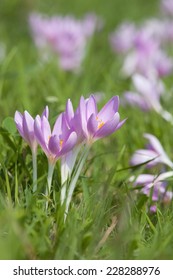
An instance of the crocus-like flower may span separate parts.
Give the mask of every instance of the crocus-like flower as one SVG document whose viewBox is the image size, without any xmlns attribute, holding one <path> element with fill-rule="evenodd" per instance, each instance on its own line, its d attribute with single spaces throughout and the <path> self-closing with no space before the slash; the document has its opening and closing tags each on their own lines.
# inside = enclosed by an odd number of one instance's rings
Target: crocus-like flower
<svg viewBox="0 0 173 280">
<path fill-rule="evenodd" d="M 47 118 L 43 116 L 42 120 L 38 115 L 36 118 L 34 124 L 34 130 L 37 141 L 43 150 L 47 157 L 49 161 L 53 164 L 55 164 L 58 159 L 67 153 L 73 148 L 76 143 L 77 139 L 77 136 L 75 132 L 68 129 L 65 118 L 63 112 L 57 119 L 53 128 L 52 133 L 49 122 Z"/>
<path fill-rule="evenodd" d="M 173 192 L 167 190 L 167 184 L 166 180 L 171 177 L 173 176 L 173 171 L 168 171 L 170 172 L 164 172 L 157 176 L 150 174 L 140 174 L 136 179 L 134 183 L 134 185 L 135 187 L 140 186 L 142 187 L 141 192 L 148 196 L 150 196 L 151 194 L 152 201 L 155 202 L 160 200 L 164 202 L 169 202 L 173 197 Z M 153 211 L 154 209 L 156 210 L 155 206 L 154 208 L 150 210 Z"/>
<path fill-rule="evenodd" d="M 15 114 L 14 118 L 16 125 L 17 128 L 20 134 L 30 147 L 32 152 L 33 166 L 33 191 L 36 191 L 37 187 L 37 164 L 36 160 L 37 154 L 37 142 L 34 131 L 34 120 L 32 116 L 26 111 L 24 111 L 23 116 L 20 112 L 16 111 Z M 48 118 L 49 112 L 47 105 L 46 107 L 42 114 L 41 119 L 46 118 Z"/>
<path fill-rule="evenodd" d="M 35 13 L 30 15 L 29 21 L 34 41 L 36 45 L 42 52 L 44 57 L 48 58 L 52 53 L 57 55 L 60 68 L 68 71 L 78 70 L 80 67 L 85 54 L 85 51 L 88 39 L 92 36 L 97 27 L 99 21 L 97 17 L 93 14 L 88 14 L 82 21 L 78 20 L 71 16 L 66 16 L 64 17 L 60 16 L 56 16 L 49 18 Z"/>
<path fill-rule="evenodd" d="M 34 131 L 34 120 L 32 116 L 26 111 L 24 111 L 23 116 L 20 112 L 16 111 L 15 114 L 14 121 L 15 119 L 16 126 L 20 134 L 23 138 L 28 144 L 30 146 L 31 150 L 35 152 L 37 148 L 37 142 Z M 42 115 L 41 118 L 46 117 L 44 118 L 48 118 L 49 113 L 48 109 L 47 105 Z"/>
<path fill-rule="evenodd" d="M 159 114 L 162 110 L 162 108 L 159 99 L 160 99 L 160 95 L 164 93 L 164 87 L 162 82 L 160 81 L 148 79 L 143 76 L 137 74 L 132 77 L 133 84 L 136 90 L 136 94 L 135 92 L 126 92 L 124 96 L 125 99 L 129 104 L 138 106 L 139 107 L 143 110 L 145 111 L 153 109 L 157 111 Z"/>
<path fill-rule="evenodd" d="M 50 195 L 51 186 L 54 169 L 56 161 L 61 157 L 65 156 L 68 153 L 73 149 L 75 145 L 77 140 L 77 136 L 75 132 L 69 129 L 67 125 L 64 113 L 63 113 L 61 114 L 60 114 L 56 121 L 54 126 L 52 132 L 51 131 L 50 125 L 48 120 L 45 116 L 41 119 L 38 115 L 36 118 L 34 124 L 34 129 L 36 138 L 39 144 L 46 155 L 48 159 L 48 171 L 46 195 Z M 48 201 L 46 204 L 46 209 L 48 206 Z"/>
<path fill-rule="evenodd" d="M 126 22 L 124 23 L 118 27 L 119 28 L 112 33 L 111 32 L 109 39 L 110 39 L 110 43 L 113 51 L 115 51 L 119 53 L 125 53 L 131 49 L 134 45 L 134 42 L 136 34 L 136 28 L 133 23 L 129 22 Z"/>
<path fill-rule="evenodd" d="M 84 97 L 81 97 L 79 105 L 79 112 L 81 125 L 83 133 L 84 136 L 87 142 L 88 143 L 92 143 L 99 139 L 107 136 L 111 134 L 117 130 L 124 124 L 125 120 L 124 120 L 120 122 L 120 117 L 118 112 L 119 104 L 119 97 L 117 96 L 112 97 L 104 107 L 98 112 L 96 101 L 93 95 L 92 95 L 86 100 L 85 101 Z"/>
<path fill-rule="evenodd" d="M 65 116 L 67 123 L 68 127 L 75 131 L 78 136 L 77 145 L 66 157 L 62 159 L 62 171 L 63 175 L 62 178 L 64 178 L 63 182 L 67 181 L 68 176 L 71 175 L 77 155 L 80 154 L 77 165 L 77 170 L 75 167 L 68 188 L 66 199 L 66 205 L 65 207 L 67 215 L 70 203 L 72 196 L 74 190 L 79 176 L 87 157 L 90 147 L 92 143 L 99 139 L 107 136 L 111 134 L 120 128 L 124 124 L 125 120 L 120 122 L 120 117 L 118 112 L 119 104 L 119 100 L 118 96 L 112 97 L 106 105 L 98 112 L 95 96 L 91 95 L 87 100 L 82 96 L 80 100 L 79 105 L 75 112 L 74 112 L 72 104 L 70 100 L 67 101 Z M 62 189 L 61 196 L 61 203 L 63 204 L 65 200 L 65 195 L 67 188 L 67 184 L 65 183 Z"/>
<path fill-rule="evenodd" d="M 162 21 L 154 18 L 150 20 L 145 21 L 143 25 L 138 27 L 131 23 L 123 23 L 115 32 L 110 35 L 110 41 L 112 49 L 116 52 L 125 54 L 124 60 L 122 68 L 122 74 L 129 77 L 137 73 L 149 78 L 159 78 L 168 75 L 172 72 L 173 68 L 173 62 L 171 58 L 167 56 L 162 47 L 163 47 L 165 43 L 172 40 L 173 34 L 170 22 L 171 21 L 165 20 Z"/>
<path fill-rule="evenodd" d="M 149 142 L 146 148 L 147 149 L 141 149 L 136 151 L 132 157 L 131 160 L 131 164 L 134 165 L 138 165 L 143 163 L 147 163 L 147 167 L 151 167 L 156 165 L 160 163 L 160 164 L 164 164 L 170 167 L 171 168 L 173 168 L 173 163 L 169 158 L 158 139 L 153 135 L 149 134 L 144 134 L 144 136 Z"/>
<path fill-rule="evenodd" d="M 122 70 L 123 75 L 127 76 L 131 76 L 136 73 L 138 73 L 146 77 L 151 78 L 156 77 L 154 78 L 159 78 L 168 75 L 172 72 L 173 68 L 173 63 L 171 58 L 167 56 L 165 52 L 159 49 L 153 49 L 148 52 L 148 50 L 144 49 L 139 49 L 139 45 L 138 48 L 129 53 L 125 58 Z"/>
</svg>

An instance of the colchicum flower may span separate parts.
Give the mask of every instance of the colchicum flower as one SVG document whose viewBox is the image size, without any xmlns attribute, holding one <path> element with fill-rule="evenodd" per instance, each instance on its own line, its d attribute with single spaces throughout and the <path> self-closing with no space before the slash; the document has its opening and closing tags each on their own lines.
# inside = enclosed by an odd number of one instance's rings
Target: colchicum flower
<svg viewBox="0 0 173 280">
<path fill-rule="evenodd" d="M 118 112 L 119 104 L 119 97 L 117 96 L 112 97 L 104 107 L 98 112 L 96 101 L 93 95 L 92 95 L 86 100 L 82 97 L 81 97 L 79 105 L 79 112 L 82 130 L 85 139 L 88 144 L 91 144 L 97 140 L 105 137 L 110 135 L 117 130 L 123 125 L 126 120 L 124 120 L 120 122 L 120 117 Z"/>
<path fill-rule="evenodd" d="M 34 123 L 34 130 L 37 141 L 46 155 L 48 159 L 49 168 L 48 175 L 48 188 L 46 194 L 49 195 L 50 193 L 52 178 L 55 165 L 55 164 L 57 160 L 65 155 L 73 149 L 75 145 L 77 140 L 77 136 L 75 132 L 71 130 L 67 127 L 66 121 L 64 113 L 60 114 L 56 121 L 54 126 L 52 132 L 51 131 L 50 125 L 48 119 L 45 117 L 41 118 L 37 116 Z"/>
<path fill-rule="evenodd" d="M 63 17 L 61 16 L 45 17 L 39 14 L 34 13 L 30 15 L 29 22 L 32 33 L 32 35 L 36 45 L 41 51 L 43 58 L 48 59 L 52 54 L 56 55 L 58 59 L 58 63 L 61 69 L 68 71 L 74 71 L 79 70 L 82 62 L 85 55 L 87 43 L 92 36 L 96 29 L 100 27 L 101 24 L 99 19 L 93 14 L 89 14 L 82 20 L 78 20 L 71 16 L 67 16 Z"/>
<path fill-rule="evenodd" d="M 144 111 L 154 110 L 164 119 L 172 124 L 173 124 L 173 117 L 170 113 L 163 109 L 163 108 L 160 102 L 160 98 L 161 96 L 164 92 L 164 87 L 163 83 L 159 80 L 152 80 L 138 74 L 135 74 L 132 78 L 133 83 L 136 92 L 131 92 L 129 91 L 124 93 L 124 97 L 125 103 L 127 103 L 133 106 L 136 106 L 140 108 Z"/>
<path fill-rule="evenodd" d="M 110 34 L 110 37 L 109 37 L 112 50 L 118 53 L 126 54 L 129 50 L 133 48 L 137 30 L 133 23 L 129 22 L 125 22 L 119 26 L 117 30 Z"/>
<path fill-rule="evenodd" d="M 144 136 L 149 142 L 146 148 L 147 149 L 140 149 L 135 152 L 131 159 L 131 165 L 137 165 L 145 163 L 147 167 L 151 167 L 156 165 L 159 164 L 166 165 L 173 169 L 173 162 L 171 161 L 166 153 L 163 148 L 160 142 L 154 135 L 148 134 L 144 134 Z"/>
<path fill-rule="evenodd" d="M 140 174 L 136 179 L 134 183 L 135 188 L 136 187 L 140 186 L 142 187 L 141 192 L 149 197 L 151 196 L 151 199 L 153 203 L 157 202 L 158 201 L 162 201 L 165 203 L 170 202 L 173 198 L 173 192 L 167 190 L 167 184 L 166 180 L 171 177 L 173 176 L 173 171 L 168 171 L 170 172 L 165 172 L 160 174 L 156 176 L 151 174 Z M 155 204 L 154 204 L 150 207 L 150 211 L 152 212 L 156 212 L 156 208 L 157 209 Z"/>
<path fill-rule="evenodd" d="M 164 90 L 163 82 L 155 80 L 151 80 L 141 75 L 137 74 L 135 74 L 132 78 L 133 84 L 136 92 L 125 92 L 124 97 L 127 102 L 131 105 L 135 105 L 141 108 L 142 110 L 147 111 L 153 109 L 157 112 L 161 113 L 162 109 L 160 102 L 160 96 L 163 94 Z"/>
<path fill-rule="evenodd" d="M 152 19 L 149 21 L 144 22 L 142 26 L 138 27 L 131 23 L 125 23 L 121 25 L 115 32 L 111 34 L 110 39 L 111 46 L 113 50 L 119 53 L 125 54 L 123 63 L 122 72 L 123 75 L 128 77 L 136 74 L 140 74 L 150 79 L 157 79 L 164 76 L 169 75 L 173 70 L 173 62 L 171 58 L 167 56 L 163 48 L 166 43 L 172 40 L 173 34 L 170 21 Z"/>
<path fill-rule="evenodd" d="M 32 154 L 33 164 L 33 191 L 35 192 L 37 189 L 37 164 L 36 160 L 37 156 L 37 142 L 34 131 L 34 120 L 30 114 L 26 111 L 24 111 L 23 116 L 20 112 L 16 111 L 15 114 L 14 118 L 16 126 L 18 131 L 22 137 L 27 143 L 30 146 Z M 46 118 L 48 118 L 49 113 L 48 108 L 49 107 L 46 107 L 42 114 L 41 119 Z"/>
<path fill-rule="evenodd" d="M 66 196 L 66 204 L 65 212 L 67 216 L 70 203 L 77 181 L 87 157 L 90 148 L 93 143 L 98 140 L 111 134 L 117 130 L 124 124 L 125 120 L 120 122 L 120 117 L 118 112 L 119 104 L 119 100 L 118 96 L 113 96 L 104 107 L 98 112 L 95 96 L 91 95 L 87 100 L 82 96 L 80 100 L 79 105 L 75 112 L 74 112 L 72 104 L 69 99 L 66 106 L 65 116 L 69 127 L 70 128 L 75 131 L 78 136 L 77 144 L 73 150 L 62 159 L 62 169 L 64 186 L 62 189 L 61 198 L 61 202 L 63 205 Z M 65 183 L 72 173 L 69 185 Z M 78 153 L 79 157 L 77 163 L 77 169 L 75 168 L 75 164 Z M 67 190 L 67 196 L 65 195 Z M 73 175 L 72 170 L 74 170 Z"/>
</svg>

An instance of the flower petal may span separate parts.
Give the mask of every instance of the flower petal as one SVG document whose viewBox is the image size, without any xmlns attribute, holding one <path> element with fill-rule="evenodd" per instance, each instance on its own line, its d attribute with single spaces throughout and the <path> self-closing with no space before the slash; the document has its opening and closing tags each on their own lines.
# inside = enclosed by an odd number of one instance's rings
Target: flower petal
<svg viewBox="0 0 173 280">
<path fill-rule="evenodd" d="M 136 151 L 132 157 L 130 161 L 130 164 L 133 165 L 139 165 L 145 163 L 150 164 L 150 167 L 152 163 L 152 166 L 156 164 L 157 162 L 158 164 L 158 155 L 155 151 L 142 149 L 140 149 Z M 147 162 L 150 161 L 152 162 Z"/>
<path fill-rule="evenodd" d="M 23 118 L 23 131 L 25 136 L 25 140 L 26 138 L 30 146 L 32 146 L 34 141 L 35 141 L 34 128 L 34 120 L 31 116 L 27 111 L 24 111 Z"/>
<path fill-rule="evenodd" d="M 91 95 L 88 100 L 87 103 L 86 107 L 87 109 L 87 120 L 89 119 L 92 114 L 98 115 L 97 114 L 97 106 L 96 101 L 94 95 Z"/>
<path fill-rule="evenodd" d="M 44 137 L 41 126 L 41 120 L 40 116 L 38 116 L 35 118 L 34 125 L 34 130 L 35 136 L 37 140 L 37 141 L 47 156 L 49 155 L 49 151 L 47 145 L 46 145 Z"/>
<path fill-rule="evenodd" d="M 118 110 L 119 106 L 119 97 L 117 96 L 115 96 L 111 98 L 105 105 L 98 114 L 98 118 L 104 122 L 105 123 L 113 118 L 115 114 Z"/>
<path fill-rule="evenodd" d="M 169 167 L 173 168 L 173 164 L 164 150 L 159 140 L 153 135 L 145 133 L 144 136 L 145 138 L 149 140 L 149 148 L 153 150 L 157 153 L 158 153 L 160 162 L 161 162 L 168 165 Z"/>
<path fill-rule="evenodd" d="M 87 123 L 87 127 L 89 134 L 94 135 L 96 132 L 98 128 L 98 123 L 96 119 L 96 115 L 94 114 L 92 114 L 89 119 Z"/>
<path fill-rule="evenodd" d="M 61 113 L 56 120 L 56 121 L 53 128 L 52 135 L 61 135 L 62 133 L 62 113 Z"/>
<path fill-rule="evenodd" d="M 43 118 L 44 115 L 48 120 L 49 114 L 49 110 L 48 106 L 46 106 L 42 114 L 41 118 Z"/>
<path fill-rule="evenodd" d="M 58 137 L 56 136 L 58 135 L 54 135 L 50 137 L 48 145 L 49 149 L 51 153 L 57 155 L 59 153 L 60 147 L 60 142 Z"/>
<path fill-rule="evenodd" d="M 94 136 L 94 138 L 102 138 L 107 136 L 111 134 L 116 131 L 116 129 L 120 119 L 119 113 L 117 112 L 113 117 L 112 119 L 108 121 L 99 129 L 97 131 Z"/>
<path fill-rule="evenodd" d="M 68 99 L 66 105 L 66 109 L 65 113 L 67 120 L 69 126 L 70 126 L 71 120 L 72 120 L 74 116 L 74 112 L 72 103 L 70 99 Z"/>
<path fill-rule="evenodd" d="M 16 126 L 21 136 L 26 140 L 24 135 L 23 128 L 23 116 L 20 112 L 16 111 L 15 114 L 14 118 Z"/>
<path fill-rule="evenodd" d="M 67 140 L 62 146 L 62 148 L 59 154 L 61 155 L 59 156 L 62 156 L 69 152 L 69 151 L 73 149 L 77 141 L 77 134 L 74 132 L 72 132 L 69 136 Z"/>
<path fill-rule="evenodd" d="M 50 125 L 48 120 L 44 115 L 41 121 L 41 128 L 44 139 L 44 141 L 48 146 L 49 139 L 51 135 L 51 130 Z"/>
<path fill-rule="evenodd" d="M 142 186 L 147 184 L 152 183 L 154 182 L 155 176 L 150 174 L 141 174 L 136 178 L 135 183 L 135 187 L 136 185 L 140 185 Z"/>
<path fill-rule="evenodd" d="M 149 111 L 147 110 L 151 109 L 151 107 L 150 103 L 146 100 L 145 99 L 145 98 L 135 93 L 131 92 L 125 92 L 124 97 L 126 102 L 131 105 L 135 105 L 142 109 L 144 111 Z"/>
<path fill-rule="evenodd" d="M 79 120 L 84 134 L 87 135 L 87 126 L 86 111 L 86 102 L 83 96 L 80 99 L 79 105 L 78 109 L 79 107 Z"/>
</svg>

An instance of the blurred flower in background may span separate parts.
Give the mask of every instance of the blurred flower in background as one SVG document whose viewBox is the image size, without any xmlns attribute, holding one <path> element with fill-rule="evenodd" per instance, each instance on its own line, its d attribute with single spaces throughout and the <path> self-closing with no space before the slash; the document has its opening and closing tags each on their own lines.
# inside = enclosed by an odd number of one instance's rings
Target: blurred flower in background
<svg viewBox="0 0 173 280">
<path fill-rule="evenodd" d="M 57 16 L 47 17 L 36 13 L 32 13 L 29 18 L 29 23 L 34 41 L 36 46 L 41 52 L 41 56 L 46 60 L 50 58 L 52 54 L 57 55 L 58 64 L 61 69 L 68 71 L 75 71 L 80 69 L 81 65 L 86 53 L 86 48 L 89 40 L 93 35 L 95 31 L 100 29 L 102 25 L 102 21 L 94 14 L 87 14 L 82 20 L 78 20 L 71 16 Z"/>
<path fill-rule="evenodd" d="M 173 1 L 171 0 L 162 0 L 161 3 L 161 11 L 165 13 L 166 15 L 173 16 Z"/>
<path fill-rule="evenodd" d="M 150 211 L 152 212 L 156 212 L 157 208 L 155 204 L 154 203 L 158 201 L 160 201 L 164 203 L 167 203 L 171 201 L 173 197 L 173 192 L 168 190 L 168 184 L 166 180 L 171 177 L 173 176 L 173 171 L 168 171 L 170 172 L 165 172 L 158 175 L 146 174 L 141 174 L 136 178 L 134 182 L 134 186 L 137 187 L 141 186 L 141 192 L 149 197 L 151 196 L 152 204 L 150 207 Z"/>
<path fill-rule="evenodd" d="M 166 53 L 164 48 L 167 43 L 172 41 L 173 35 L 172 27 L 169 20 L 164 20 L 162 21 L 158 18 L 154 18 L 145 21 L 142 25 L 138 26 L 131 22 L 126 22 L 120 25 L 109 37 L 112 50 L 116 53 L 120 53 L 124 55 L 122 57 L 123 61 L 122 70 L 122 74 L 127 77 L 131 76 L 136 73 L 137 73 L 149 78 L 159 78 L 171 74 L 173 67 L 173 62 L 171 58 Z"/>
<path fill-rule="evenodd" d="M 133 85 L 135 89 L 135 92 L 131 91 L 125 92 L 124 96 L 125 102 L 126 102 L 131 105 L 135 106 L 140 107 L 143 111 L 154 110 L 159 113 L 161 112 L 162 108 L 160 102 L 160 97 L 164 92 L 164 87 L 163 83 L 159 80 L 152 80 L 138 74 L 134 74 L 132 78 Z"/>
<path fill-rule="evenodd" d="M 148 144 L 146 145 L 146 149 L 141 149 L 136 151 L 132 157 L 130 163 L 131 161 L 131 165 L 138 165 L 144 163 L 146 163 L 146 167 L 152 167 L 158 164 L 166 165 L 173 169 L 173 163 L 169 158 L 160 142 L 155 136 L 151 134 L 145 133 L 144 136 L 148 141 Z"/>
</svg>

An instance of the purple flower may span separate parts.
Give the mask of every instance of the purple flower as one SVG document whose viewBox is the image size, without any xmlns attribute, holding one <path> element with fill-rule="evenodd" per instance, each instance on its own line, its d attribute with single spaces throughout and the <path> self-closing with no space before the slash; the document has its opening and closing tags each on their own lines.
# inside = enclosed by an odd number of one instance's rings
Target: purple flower
<svg viewBox="0 0 173 280">
<path fill-rule="evenodd" d="M 34 123 L 34 130 L 37 141 L 46 155 L 50 163 L 55 164 L 58 159 L 68 153 L 68 152 L 72 150 L 75 145 L 77 140 L 77 136 L 75 132 L 70 130 L 67 126 L 66 120 L 63 112 L 62 114 L 60 114 L 56 121 L 54 126 L 52 132 L 51 131 L 50 125 L 48 119 L 45 117 L 41 118 L 37 116 Z"/>
<path fill-rule="evenodd" d="M 34 130 L 34 120 L 31 116 L 27 111 L 24 111 L 24 112 L 23 116 L 20 112 L 16 111 L 15 114 L 14 118 L 16 125 L 17 128 L 20 134 L 28 144 L 30 146 L 32 153 L 33 173 L 33 191 L 34 193 L 37 189 L 37 144 L 38 146 L 37 141 Z M 47 120 L 49 113 L 49 111 L 47 105 L 46 108 L 44 110 L 40 119 L 46 118 Z"/>
<path fill-rule="evenodd" d="M 138 49 L 133 51 L 126 56 L 122 69 L 122 73 L 126 76 L 130 76 L 136 73 L 138 73 L 146 77 L 151 78 L 155 77 L 156 78 L 162 77 L 168 75 L 172 72 L 173 67 L 173 63 L 171 58 L 167 56 L 165 52 L 159 49 L 155 51 L 153 48 L 152 52 L 148 53 L 148 50 L 145 50 L 140 47 L 142 49 Z"/>
<path fill-rule="evenodd" d="M 119 97 L 117 96 L 112 97 L 104 107 L 98 112 L 96 101 L 94 96 L 92 95 L 87 99 L 85 101 L 84 97 L 81 97 L 78 109 L 79 116 L 83 134 L 88 143 L 92 143 L 96 141 L 96 140 L 107 136 L 111 134 L 117 130 L 124 124 L 125 120 L 124 120 L 120 122 L 120 117 L 118 112 L 119 104 Z"/>
<path fill-rule="evenodd" d="M 136 151 L 132 157 L 130 163 L 131 161 L 131 165 L 136 165 L 144 163 L 148 162 L 147 163 L 147 167 L 151 167 L 156 165 L 159 164 L 163 164 L 167 165 L 171 168 L 173 168 L 173 164 L 172 162 L 167 155 L 158 139 L 154 136 L 150 134 L 144 134 L 144 136 L 149 142 L 146 148 L 147 149 L 141 149 Z"/>
<path fill-rule="evenodd" d="M 14 118 L 16 125 L 17 128 L 20 134 L 30 147 L 32 151 L 36 151 L 37 147 L 37 142 L 34 131 L 34 120 L 32 116 L 26 111 L 24 111 L 23 116 L 20 112 L 16 111 L 15 114 Z M 43 117 L 48 118 L 49 113 L 48 109 L 47 105 L 42 115 L 41 118 L 42 120 Z"/>
<path fill-rule="evenodd" d="M 48 57 L 52 54 L 57 55 L 58 59 L 59 66 L 63 69 L 68 71 L 79 70 L 82 62 L 85 55 L 87 42 L 97 28 L 98 21 L 96 16 L 93 14 L 88 15 L 82 20 L 78 20 L 71 16 L 64 16 L 66 17 L 59 16 L 55 16 L 50 18 L 44 17 L 38 14 L 31 14 L 29 20 L 30 25 L 33 37 L 36 45 L 43 53 L 43 55 Z"/>
<path fill-rule="evenodd" d="M 136 28 L 133 23 L 129 22 L 126 22 L 124 23 L 118 27 L 119 28 L 112 33 L 111 32 L 109 39 L 110 39 L 110 43 L 113 50 L 119 53 L 125 53 L 131 49 L 134 45 L 134 41 L 136 36 Z"/>
<path fill-rule="evenodd" d="M 160 102 L 160 95 L 163 94 L 164 88 L 163 83 L 160 81 L 148 79 L 138 74 L 135 74 L 132 78 L 133 84 L 136 90 L 136 92 L 126 92 L 124 96 L 126 102 L 127 102 L 131 105 L 135 105 L 141 108 L 142 110 L 147 111 L 153 109 L 157 112 L 159 113 L 163 110 L 162 109 Z"/>
<path fill-rule="evenodd" d="M 142 174 L 137 177 L 134 183 L 134 186 L 142 186 L 141 192 L 148 196 L 152 195 L 152 201 L 155 202 L 161 200 L 164 202 L 166 202 L 172 200 L 173 196 L 173 192 L 171 191 L 167 191 L 167 186 L 166 179 L 167 179 L 173 176 L 173 171 L 168 171 L 170 172 L 164 172 L 157 176 L 149 174 Z"/>
</svg>

